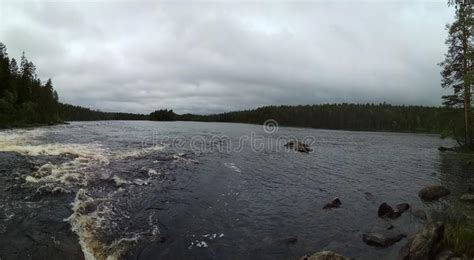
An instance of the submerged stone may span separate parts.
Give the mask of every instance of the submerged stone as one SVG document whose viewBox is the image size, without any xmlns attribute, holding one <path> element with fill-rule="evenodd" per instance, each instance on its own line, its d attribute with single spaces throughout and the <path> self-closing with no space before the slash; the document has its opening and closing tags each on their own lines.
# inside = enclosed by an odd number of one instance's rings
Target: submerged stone
<svg viewBox="0 0 474 260">
<path fill-rule="evenodd" d="M 401 213 L 405 212 L 406 211 L 410 208 L 410 205 L 407 203 L 399 203 L 401 204 L 397 204 L 396 207 L 397 211 Z"/>
<path fill-rule="evenodd" d="M 406 236 L 402 234 L 392 235 L 385 235 L 378 233 L 367 233 L 369 234 L 364 234 L 362 238 L 365 243 L 372 246 L 383 247 L 388 247 L 401 240 L 401 239 Z"/>
<path fill-rule="evenodd" d="M 418 194 L 420 198 L 424 201 L 428 202 L 437 200 L 442 197 L 446 196 L 450 194 L 450 190 L 445 187 L 441 185 L 430 185 L 432 186 L 427 186 L 420 190 Z"/>
<path fill-rule="evenodd" d="M 298 240 L 297 236 L 288 236 L 290 237 L 286 237 L 277 241 L 281 242 L 279 243 L 288 244 L 295 244 Z"/>
<path fill-rule="evenodd" d="M 461 196 L 460 199 L 461 200 L 467 202 L 474 202 L 474 194 L 465 194 Z"/>
<path fill-rule="evenodd" d="M 320 251 L 322 252 L 318 252 L 310 256 L 304 256 L 299 259 L 301 260 L 350 260 L 350 258 L 344 256 L 333 252 L 331 251 Z"/>
<path fill-rule="evenodd" d="M 412 212 L 413 216 L 424 221 L 426 221 L 428 218 L 426 213 L 424 212 L 426 211 L 420 210 L 416 210 Z"/>
</svg>

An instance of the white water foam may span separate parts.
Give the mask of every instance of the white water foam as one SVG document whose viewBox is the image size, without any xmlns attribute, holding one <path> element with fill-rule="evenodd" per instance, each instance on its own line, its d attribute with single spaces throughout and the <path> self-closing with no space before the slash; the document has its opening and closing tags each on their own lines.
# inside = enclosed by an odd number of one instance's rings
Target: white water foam
<svg viewBox="0 0 474 260">
<path fill-rule="evenodd" d="M 100 172 L 101 167 L 106 166 L 113 160 L 119 160 L 134 157 L 140 157 L 156 151 L 162 151 L 164 147 L 156 146 L 146 149 L 131 149 L 123 151 L 111 151 L 98 143 L 78 144 L 74 143 L 66 144 L 55 143 L 51 144 L 44 144 L 37 140 L 45 134 L 44 130 L 26 130 L 4 131 L 0 132 L 0 151 L 15 152 L 23 155 L 34 156 L 44 155 L 53 156 L 64 156 L 72 158 L 65 162 L 56 164 L 49 162 L 41 166 L 29 176 L 25 177 L 25 184 L 37 187 L 36 191 L 41 194 L 46 193 L 64 193 L 77 191 L 72 207 L 73 213 L 67 220 L 71 225 L 73 231 L 78 235 L 80 244 L 86 259 L 119 259 L 129 246 L 135 244 L 140 238 L 142 234 L 138 233 L 123 234 L 111 242 L 105 242 L 102 236 L 107 232 L 106 228 L 117 224 L 112 222 L 114 211 L 112 197 L 115 192 L 124 192 L 123 187 L 133 183 L 117 175 Z M 88 186 L 90 182 L 104 177 L 109 178 L 115 183 L 118 189 L 104 198 L 94 198 L 87 193 Z M 146 185 L 150 179 L 161 174 L 151 168 L 147 171 L 149 178 L 146 180 L 136 179 L 132 182 L 139 185 Z M 151 216 L 149 220 L 152 235 L 159 235 L 158 226 L 152 223 Z M 126 217 L 123 212 L 119 212 L 121 217 Z"/>
<path fill-rule="evenodd" d="M 235 163 L 224 163 L 224 167 L 225 166 L 230 169 L 234 171 L 235 172 L 240 173 L 242 172 L 241 169 L 236 166 Z"/>
</svg>

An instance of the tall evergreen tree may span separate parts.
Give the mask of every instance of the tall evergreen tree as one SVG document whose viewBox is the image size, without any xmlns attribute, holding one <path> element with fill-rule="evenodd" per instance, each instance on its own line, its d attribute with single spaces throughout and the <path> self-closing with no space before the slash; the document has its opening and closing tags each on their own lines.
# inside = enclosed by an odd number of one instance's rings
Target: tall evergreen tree
<svg viewBox="0 0 474 260">
<path fill-rule="evenodd" d="M 8 56 L 6 46 L 0 42 L 0 127 L 41 123 L 51 123 L 60 121 L 58 98 L 57 94 L 54 90 L 50 79 L 43 85 L 42 81 L 37 77 L 35 65 L 27 59 L 24 53 L 21 58 L 20 69 L 17 62 L 14 58 L 10 59 Z"/>
<path fill-rule="evenodd" d="M 2 93 L 8 89 L 9 87 L 10 74 L 9 67 L 9 60 L 6 47 L 3 43 L 0 43 L 0 92 Z"/>
<path fill-rule="evenodd" d="M 442 82 L 441 84 L 443 88 L 449 88 L 453 90 L 453 94 L 449 95 L 443 96 L 444 104 L 449 107 L 456 108 L 463 108 L 464 126 L 464 144 L 469 147 L 471 146 L 470 116 L 471 112 L 471 88 L 473 84 L 473 35 L 474 29 L 473 6 L 469 1 L 455 1 L 450 3 L 454 4 L 456 11 L 455 20 L 451 25 L 447 25 L 447 29 L 449 33 L 446 43 L 448 46 L 448 51 L 443 62 L 439 63 L 442 67 Z"/>
</svg>

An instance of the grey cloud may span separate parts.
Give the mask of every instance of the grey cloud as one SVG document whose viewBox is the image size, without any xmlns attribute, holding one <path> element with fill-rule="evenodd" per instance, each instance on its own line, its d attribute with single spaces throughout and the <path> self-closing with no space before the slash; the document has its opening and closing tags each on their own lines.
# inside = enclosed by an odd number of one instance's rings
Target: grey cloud
<svg viewBox="0 0 474 260">
<path fill-rule="evenodd" d="M 452 20 L 453 10 L 443 2 L 420 1 L 414 2 L 393 1 L 380 3 L 374 1 L 312 2 L 211 3 L 197 2 L 186 4 L 177 2 L 83 1 L 30 1 L 20 2 L 4 0 L 0 3 L 0 40 L 8 46 L 10 55 L 18 57 L 23 50 L 37 66 L 39 76 L 45 79 L 51 76 L 62 101 L 108 111 L 127 111 L 147 113 L 159 108 L 171 108 L 180 113 L 192 112 L 207 113 L 220 112 L 274 104 L 306 104 L 334 102 L 388 102 L 398 104 L 439 105 L 443 91 L 440 86 L 439 68 L 436 64 L 443 59 L 445 31 L 444 25 Z"/>
</svg>

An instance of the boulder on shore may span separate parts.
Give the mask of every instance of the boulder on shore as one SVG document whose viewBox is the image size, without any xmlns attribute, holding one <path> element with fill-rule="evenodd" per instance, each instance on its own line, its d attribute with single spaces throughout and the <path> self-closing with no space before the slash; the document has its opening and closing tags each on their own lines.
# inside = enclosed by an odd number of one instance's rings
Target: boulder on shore
<svg viewBox="0 0 474 260">
<path fill-rule="evenodd" d="M 332 202 L 326 204 L 323 208 L 324 209 L 339 208 L 342 203 L 338 197 L 337 197 L 335 198 L 331 201 Z"/>
<path fill-rule="evenodd" d="M 301 260 L 350 260 L 350 258 L 349 258 L 333 252 L 331 251 L 320 251 L 322 252 L 318 252 L 310 256 L 304 256 L 299 259 Z"/>
<path fill-rule="evenodd" d="M 313 150 L 309 147 L 309 145 L 299 141 L 289 141 L 288 143 L 284 145 L 284 146 L 288 148 L 293 149 L 296 151 L 304 153 L 307 153 Z"/>
<path fill-rule="evenodd" d="M 369 234 L 364 234 L 362 238 L 365 243 L 372 246 L 384 247 L 388 247 L 401 240 L 401 239 L 406 236 L 404 234 L 390 235 L 385 235 L 378 233 L 367 233 Z"/>
<path fill-rule="evenodd" d="M 446 196 L 450 194 L 450 190 L 445 187 L 441 185 L 430 185 L 432 186 L 427 186 L 423 188 L 419 191 L 418 196 L 424 201 L 430 202 L 431 201 L 437 200 L 442 197 Z"/>
<path fill-rule="evenodd" d="M 474 203 L 474 194 L 463 194 L 460 198 L 460 200 L 467 202 L 469 202 Z"/>
<path fill-rule="evenodd" d="M 452 251 L 446 250 L 441 252 L 436 255 L 435 260 L 448 260 L 453 259 L 455 255 L 454 254 Z"/>
<path fill-rule="evenodd" d="M 399 255 L 399 259 L 407 260 L 416 259 L 434 259 L 440 247 L 441 243 L 443 239 L 444 229 L 444 224 L 441 222 L 430 222 L 425 225 L 423 229 L 414 236 L 400 251 Z"/>
</svg>

